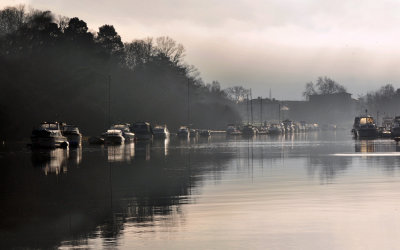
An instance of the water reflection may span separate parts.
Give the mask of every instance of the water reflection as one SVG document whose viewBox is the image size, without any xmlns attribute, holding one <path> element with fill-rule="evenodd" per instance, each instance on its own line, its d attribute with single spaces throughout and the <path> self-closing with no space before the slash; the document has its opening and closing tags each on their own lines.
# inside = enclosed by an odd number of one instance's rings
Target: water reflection
<svg viewBox="0 0 400 250">
<path fill-rule="evenodd" d="M 153 141 L 152 148 L 156 150 L 156 152 L 158 152 L 163 151 L 164 155 L 164 156 L 168 156 L 169 147 L 170 139 L 168 136 L 166 139 L 161 139 L 163 138 L 158 139 L 154 139 Z"/>
<path fill-rule="evenodd" d="M 355 143 L 355 152 L 366 153 L 370 153 L 375 152 L 375 142 L 372 140 L 360 140 Z"/>
<path fill-rule="evenodd" d="M 133 143 L 125 143 L 127 144 L 115 145 L 108 145 L 106 146 L 107 152 L 107 158 L 109 162 L 131 162 L 135 155 L 135 144 Z"/>
<path fill-rule="evenodd" d="M 151 147 L 152 141 L 148 140 L 142 140 L 144 141 L 139 141 L 135 143 L 135 154 L 137 159 L 142 159 L 147 161 L 151 159 Z"/>
<path fill-rule="evenodd" d="M 391 141 L 356 141 L 337 135 L 326 141 L 327 135 L 309 134 L 289 135 L 255 137 L 249 138 L 237 137 L 213 136 L 192 141 L 179 139 L 146 141 L 117 146 L 79 148 L 72 150 L 29 151 L 22 149 L 4 154 L 0 158 L 2 169 L 1 183 L 2 201 L 0 232 L 0 247 L 5 249 L 14 248 L 137 248 L 163 246 L 167 241 L 169 248 L 176 248 L 179 243 L 173 244 L 178 239 L 197 239 L 184 244 L 181 248 L 191 248 L 197 242 L 213 242 L 222 248 L 227 241 L 215 241 L 216 237 L 238 238 L 246 244 L 255 241 L 266 241 L 263 246 L 269 246 L 271 242 L 280 248 L 285 248 L 282 242 L 261 235 L 267 225 L 277 238 L 286 233 L 293 235 L 292 226 L 297 230 L 310 228 L 299 223 L 314 221 L 316 230 L 324 229 L 324 221 L 335 217 L 322 213 L 327 211 L 324 205 L 338 209 L 348 199 L 359 196 L 352 183 L 364 183 L 369 180 L 383 186 L 392 181 L 400 164 L 399 157 L 359 157 L 360 153 L 397 152 L 400 147 Z M 359 155 L 343 157 L 334 155 L 340 153 Z M 310 208 L 314 209 L 309 218 L 304 211 Z M 68 174 L 56 175 L 48 173 L 61 173 L 68 168 Z M 387 193 L 397 189 L 384 188 Z M 363 202 L 355 211 L 365 205 Z M 381 174 L 383 168 L 387 176 Z M 381 197 L 375 194 L 374 199 Z M 351 214 L 353 210 L 345 210 Z"/>
<path fill-rule="evenodd" d="M 56 148 L 58 149 L 42 149 L 36 150 L 36 149 L 32 151 L 32 156 L 31 158 L 33 166 L 37 167 L 42 169 L 45 174 L 53 173 L 57 175 L 60 173 L 64 173 L 67 172 L 67 162 L 69 154 L 69 149 Z"/>
</svg>

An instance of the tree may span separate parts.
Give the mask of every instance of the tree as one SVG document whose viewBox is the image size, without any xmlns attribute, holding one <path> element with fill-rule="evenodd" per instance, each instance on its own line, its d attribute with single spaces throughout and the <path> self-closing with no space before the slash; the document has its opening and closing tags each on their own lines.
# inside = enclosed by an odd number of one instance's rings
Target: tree
<svg viewBox="0 0 400 250">
<path fill-rule="evenodd" d="M 140 40 L 136 40 L 130 43 L 125 44 L 125 62 L 128 68 L 133 69 L 139 65 L 147 63 L 150 60 L 154 53 L 153 40 L 152 38 L 146 38 L 148 39 Z"/>
<path fill-rule="evenodd" d="M 246 99 L 247 96 L 250 92 L 250 90 L 243 88 L 245 87 L 239 86 L 233 86 L 235 87 L 230 87 L 224 90 L 228 97 L 228 98 L 232 100 L 236 103 L 238 103 Z"/>
<path fill-rule="evenodd" d="M 317 93 L 314 87 L 314 86 L 313 82 L 310 82 L 306 83 L 305 91 L 303 92 L 303 96 L 308 97 L 308 96 L 313 95 Z"/>
<path fill-rule="evenodd" d="M 320 94 L 327 94 L 342 93 L 346 92 L 346 91 L 345 87 L 339 84 L 333 80 L 325 76 L 326 77 L 319 77 L 317 80 L 316 86 L 318 87 L 319 93 Z"/>
<path fill-rule="evenodd" d="M 99 28 L 99 32 L 97 33 L 96 42 L 105 50 L 108 55 L 113 55 L 118 57 L 122 55 L 123 53 L 124 46 L 121 40 L 121 38 L 115 30 L 113 25 L 104 25 Z"/>
<path fill-rule="evenodd" d="M 169 37 L 165 36 L 161 37 L 156 38 L 156 43 L 155 50 L 156 54 L 161 57 L 167 57 L 172 62 L 176 65 L 178 65 L 181 63 L 184 56 L 185 49 L 184 49 L 183 45 L 179 44 L 177 44 L 174 40 Z"/>
<path fill-rule="evenodd" d="M 24 21 L 25 13 L 25 9 L 23 5 L 16 7 L 9 7 L 5 9 L 0 11 L 0 37 L 9 34 L 18 30 L 22 25 Z"/>
<path fill-rule="evenodd" d="M 92 42 L 93 40 L 93 34 L 89 32 L 88 33 L 88 28 L 86 22 L 83 21 L 76 17 L 70 19 L 67 26 L 64 29 L 64 33 L 67 39 L 74 42 L 83 43 L 87 44 Z"/>
<path fill-rule="evenodd" d="M 318 77 L 317 81 L 315 86 L 313 82 L 306 83 L 305 91 L 303 92 L 303 96 L 309 97 L 307 96 L 315 94 L 324 95 L 329 94 L 344 93 L 346 92 L 346 88 L 333 80 L 325 76 L 326 77 Z M 314 89 L 317 88 L 317 90 Z"/>
</svg>

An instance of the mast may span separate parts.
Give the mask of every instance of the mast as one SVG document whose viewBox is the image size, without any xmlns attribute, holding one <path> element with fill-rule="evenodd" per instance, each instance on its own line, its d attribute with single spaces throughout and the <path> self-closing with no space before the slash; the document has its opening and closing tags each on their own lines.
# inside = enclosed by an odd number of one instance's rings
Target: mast
<svg viewBox="0 0 400 250">
<path fill-rule="evenodd" d="M 247 122 L 249 125 L 249 118 L 250 120 L 249 115 L 249 94 L 247 94 L 246 110 L 247 112 Z"/>
<path fill-rule="evenodd" d="M 111 77 L 112 76 L 108 75 L 108 127 L 111 127 Z"/>
<path fill-rule="evenodd" d="M 253 125 L 253 113 L 252 98 L 252 92 L 250 88 L 250 102 L 251 116 L 251 122 Z"/>
<path fill-rule="evenodd" d="M 190 126 L 190 98 L 189 100 L 190 96 L 189 94 L 190 94 L 189 90 L 190 82 L 188 77 L 187 86 L 187 125 Z"/>
<path fill-rule="evenodd" d="M 263 123 L 262 114 L 262 96 L 260 99 L 260 123 L 262 124 Z"/>
</svg>

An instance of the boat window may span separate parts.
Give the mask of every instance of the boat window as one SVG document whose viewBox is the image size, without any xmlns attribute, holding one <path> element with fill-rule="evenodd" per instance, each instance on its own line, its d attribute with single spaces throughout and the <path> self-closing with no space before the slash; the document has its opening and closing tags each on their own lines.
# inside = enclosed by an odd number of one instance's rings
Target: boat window
<svg viewBox="0 0 400 250">
<path fill-rule="evenodd" d="M 374 122 L 373 118 L 371 117 L 365 117 L 360 119 L 360 124 L 373 124 Z"/>
<path fill-rule="evenodd" d="M 40 128 L 45 129 L 54 130 L 58 130 L 58 124 L 54 124 L 44 123 L 40 125 Z"/>
</svg>

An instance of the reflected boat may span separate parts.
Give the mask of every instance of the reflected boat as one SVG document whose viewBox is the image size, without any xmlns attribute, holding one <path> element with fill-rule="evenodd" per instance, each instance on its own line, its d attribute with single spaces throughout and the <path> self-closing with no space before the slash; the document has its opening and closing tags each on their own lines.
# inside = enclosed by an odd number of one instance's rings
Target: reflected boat
<svg viewBox="0 0 400 250">
<path fill-rule="evenodd" d="M 107 146 L 107 156 L 108 162 L 130 162 L 135 156 L 135 144 L 133 143 L 127 143 L 129 144 L 117 145 L 111 145 Z"/>
<path fill-rule="evenodd" d="M 42 169 L 46 175 L 50 173 L 58 174 L 67 171 L 67 161 L 69 153 L 69 151 L 65 149 L 59 148 L 55 148 L 57 149 L 47 149 L 33 150 L 32 153 L 32 158 L 31 156 L 33 166 L 36 167 L 42 168 Z"/>
</svg>

